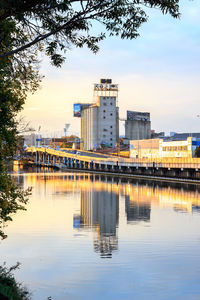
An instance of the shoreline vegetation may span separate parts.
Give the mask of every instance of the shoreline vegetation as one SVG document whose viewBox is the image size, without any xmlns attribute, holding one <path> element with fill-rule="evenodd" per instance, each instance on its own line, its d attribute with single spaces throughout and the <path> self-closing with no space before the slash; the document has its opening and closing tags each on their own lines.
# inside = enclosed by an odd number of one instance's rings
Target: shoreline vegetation
<svg viewBox="0 0 200 300">
<path fill-rule="evenodd" d="M 20 265 L 19 261 L 13 266 L 9 268 L 7 267 L 5 262 L 1 267 L 0 265 L 0 300 L 30 300 L 32 299 L 32 295 L 30 291 L 29 292 L 26 286 L 25 286 L 21 283 L 17 282 L 14 276 L 13 272 L 18 269 L 19 269 Z M 50 296 L 46 299 L 49 300 L 53 300 Z"/>
<path fill-rule="evenodd" d="M 20 283 L 17 282 L 13 274 L 13 271 L 17 270 L 19 268 L 20 264 L 21 263 L 15 263 L 17 264 L 9 268 L 7 268 L 5 262 L 2 267 L 1 265 L 0 268 L 0 299 L 5 300 L 29 300 L 31 299 L 31 295 L 27 288 Z"/>
</svg>

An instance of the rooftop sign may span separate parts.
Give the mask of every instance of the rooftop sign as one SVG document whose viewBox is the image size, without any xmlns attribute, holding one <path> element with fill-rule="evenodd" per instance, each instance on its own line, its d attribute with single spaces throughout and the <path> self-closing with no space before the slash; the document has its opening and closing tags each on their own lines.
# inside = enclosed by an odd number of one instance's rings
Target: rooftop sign
<svg viewBox="0 0 200 300">
<path fill-rule="evenodd" d="M 118 90 L 118 84 L 111 84 L 105 83 L 101 83 L 99 84 L 94 84 L 94 90 L 99 91 L 97 90 L 101 91 L 104 90 L 106 91 L 111 90 L 109 91 L 114 91 Z"/>
</svg>

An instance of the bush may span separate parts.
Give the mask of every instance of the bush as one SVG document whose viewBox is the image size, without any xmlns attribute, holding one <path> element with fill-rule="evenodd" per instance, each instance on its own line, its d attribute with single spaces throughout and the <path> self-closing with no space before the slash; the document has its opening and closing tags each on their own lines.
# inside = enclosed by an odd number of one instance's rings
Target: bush
<svg viewBox="0 0 200 300">
<path fill-rule="evenodd" d="M 194 152 L 194 156 L 196 157 L 200 157 L 200 146 L 196 147 L 196 148 Z"/>
<path fill-rule="evenodd" d="M 10 268 L 7 268 L 5 264 L 5 262 L 3 266 L 0 266 L 0 293 L 4 296 L 8 298 L 10 300 L 30 300 L 30 294 L 26 288 L 20 283 L 17 283 L 14 277 L 13 272 L 14 270 L 18 269 L 20 264 L 18 263 L 14 266 Z"/>
</svg>

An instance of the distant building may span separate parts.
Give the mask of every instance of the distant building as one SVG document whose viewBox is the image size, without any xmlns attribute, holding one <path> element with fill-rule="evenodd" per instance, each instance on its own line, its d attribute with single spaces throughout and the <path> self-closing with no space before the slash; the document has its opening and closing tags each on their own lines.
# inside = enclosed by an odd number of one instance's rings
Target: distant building
<svg viewBox="0 0 200 300">
<path fill-rule="evenodd" d="M 167 139 L 171 138 L 171 140 L 184 140 L 188 138 L 189 137 L 196 138 L 197 140 L 199 139 L 200 141 L 200 133 L 182 133 L 170 132 L 170 137 L 166 137 Z"/>
<path fill-rule="evenodd" d="M 93 150 L 100 147 L 101 145 L 105 145 L 105 147 L 109 147 L 114 148 L 119 139 L 119 111 L 117 103 L 118 97 L 118 84 L 112 84 L 112 79 L 101 79 L 99 84 L 94 84 L 94 103 L 88 104 L 74 104 L 74 116 L 81 117 L 81 144 L 80 146 L 82 150 Z"/>
<path fill-rule="evenodd" d="M 155 132 L 155 130 L 151 130 L 151 138 L 153 139 L 157 138 L 161 138 L 165 137 L 165 132 Z"/>
<path fill-rule="evenodd" d="M 37 134 L 33 133 L 27 135 L 23 135 L 24 142 L 24 146 L 36 146 L 36 144 Z"/>
<path fill-rule="evenodd" d="M 130 157 L 135 158 L 147 158 L 151 159 L 162 158 L 166 157 L 167 158 L 179 158 L 177 157 L 186 158 L 190 158 L 194 157 L 194 152 L 196 148 L 196 147 L 200 145 L 200 141 L 195 138 L 189 137 L 185 138 L 187 139 L 177 140 L 170 140 L 156 139 L 140 140 L 136 141 L 134 140 L 130 141 Z"/>
<path fill-rule="evenodd" d="M 159 157 L 160 141 L 160 139 L 146 139 L 144 140 L 134 140 L 130 141 L 130 157 L 133 158 L 145 158 L 154 159 L 158 157 Z"/>
<path fill-rule="evenodd" d="M 150 139 L 151 137 L 151 128 L 150 113 L 146 112 L 128 111 L 127 112 L 127 120 L 125 120 L 125 138 L 131 140 Z"/>
</svg>

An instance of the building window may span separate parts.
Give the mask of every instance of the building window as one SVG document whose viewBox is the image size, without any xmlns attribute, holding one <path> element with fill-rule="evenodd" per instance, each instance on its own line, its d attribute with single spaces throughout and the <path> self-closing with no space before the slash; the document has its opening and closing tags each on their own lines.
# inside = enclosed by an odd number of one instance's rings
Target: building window
<svg viewBox="0 0 200 300">
<path fill-rule="evenodd" d="M 106 130 L 108 129 L 103 129 L 104 132 L 108 131 Z"/>
<path fill-rule="evenodd" d="M 110 138 L 110 141 L 112 141 L 112 138 Z"/>
<path fill-rule="evenodd" d="M 110 117 L 111 116 L 114 114 L 110 113 Z"/>
<path fill-rule="evenodd" d="M 104 113 L 107 111 L 103 110 Z"/>
<path fill-rule="evenodd" d="M 106 119 L 105 115 L 104 117 L 103 115 L 103 119 Z"/>
<path fill-rule="evenodd" d="M 104 101 L 103 105 L 106 106 L 106 103 Z"/>
<path fill-rule="evenodd" d="M 113 105 L 112 101 L 111 103 L 110 101 L 110 105 Z"/>
<path fill-rule="evenodd" d="M 112 132 L 109 133 L 112 135 Z"/>
<path fill-rule="evenodd" d="M 112 126 L 109 127 L 112 128 Z"/>
</svg>

